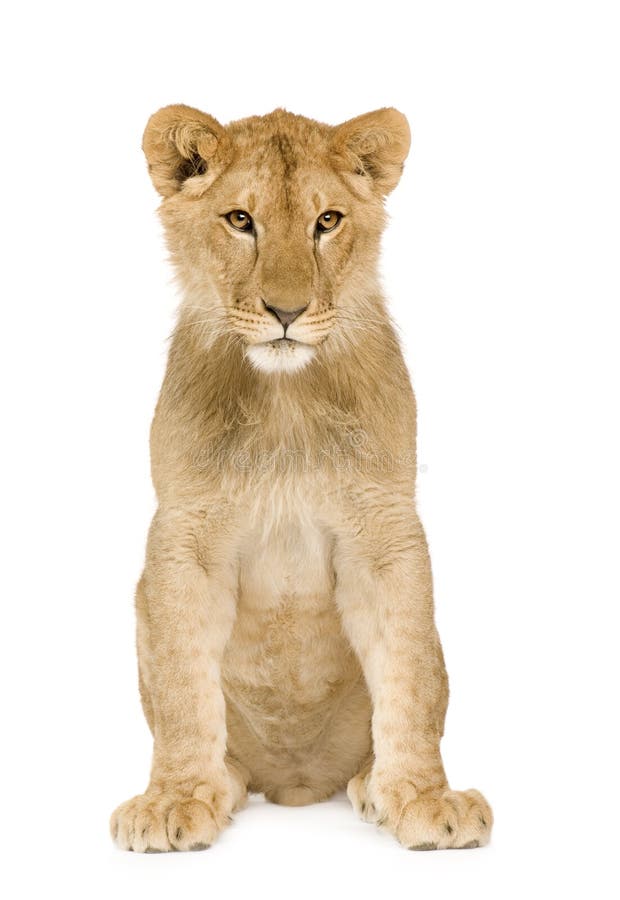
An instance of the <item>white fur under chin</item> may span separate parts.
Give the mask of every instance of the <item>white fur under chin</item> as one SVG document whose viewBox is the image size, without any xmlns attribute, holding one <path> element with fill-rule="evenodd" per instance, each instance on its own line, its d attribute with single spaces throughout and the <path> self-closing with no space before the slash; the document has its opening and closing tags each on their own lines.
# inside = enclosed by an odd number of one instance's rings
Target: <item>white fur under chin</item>
<svg viewBox="0 0 620 900">
<path fill-rule="evenodd" d="M 295 372 L 306 366 L 314 358 L 315 350 L 311 345 L 290 341 L 275 341 L 251 345 L 246 348 L 246 355 L 250 362 L 255 368 L 268 373 Z"/>
</svg>

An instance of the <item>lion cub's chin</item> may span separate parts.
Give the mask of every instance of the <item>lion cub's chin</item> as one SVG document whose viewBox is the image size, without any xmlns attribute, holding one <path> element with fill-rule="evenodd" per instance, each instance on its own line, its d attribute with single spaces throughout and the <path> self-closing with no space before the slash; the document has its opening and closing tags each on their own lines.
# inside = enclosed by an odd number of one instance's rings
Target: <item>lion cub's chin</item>
<svg viewBox="0 0 620 900">
<path fill-rule="evenodd" d="M 246 348 L 246 355 L 253 367 L 269 373 L 292 372 L 300 370 L 312 360 L 315 354 L 315 350 L 313 346 L 296 341 L 285 339 L 281 339 L 273 341 L 251 345 Z"/>
</svg>

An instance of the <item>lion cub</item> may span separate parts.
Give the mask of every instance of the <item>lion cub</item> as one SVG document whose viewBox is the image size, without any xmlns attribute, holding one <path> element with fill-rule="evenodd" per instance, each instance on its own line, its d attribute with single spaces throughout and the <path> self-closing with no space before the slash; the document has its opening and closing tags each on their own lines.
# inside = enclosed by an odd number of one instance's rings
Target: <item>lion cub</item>
<svg viewBox="0 0 620 900">
<path fill-rule="evenodd" d="M 380 109 L 334 127 L 280 110 L 223 126 L 206 113 L 181 105 L 160 109 L 147 123 L 143 145 L 153 183 L 163 198 L 160 211 L 183 299 L 151 432 L 152 472 L 159 505 L 149 533 L 145 566 L 136 597 L 140 693 L 155 745 L 148 790 L 117 808 L 110 825 L 119 847 L 142 852 L 208 848 L 252 790 L 279 804 L 300 805 L 323 800 L 344 787 L 359 815 L 390 830 L 405 847 L 418 849 L 475 847 L 489 841 L 493 815 L 481 793 L 450 791 L 439 752 L 449 689 L 435 624 L 430 565 L 424 533 L 415 509 L 415 404 L 408 376 L 376 276 L 380 239 L 385 222 L 384 198 L 397 185 L 410 144 L 408 121 L 395 108 Z"/>
</svg>

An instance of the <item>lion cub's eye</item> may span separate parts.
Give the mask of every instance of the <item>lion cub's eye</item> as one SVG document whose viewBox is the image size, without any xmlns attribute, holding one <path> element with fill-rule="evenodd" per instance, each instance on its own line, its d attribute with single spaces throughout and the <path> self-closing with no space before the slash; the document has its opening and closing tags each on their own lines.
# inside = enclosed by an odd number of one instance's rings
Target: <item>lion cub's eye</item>
<svg viewBox="0 0 620 900">
<path fill-rule="evenodd" d="M 253 221 L 249 214 L 241 210 L 234 210 L 226 215 L 226 218 L 231 225 L 238 230 L 243 231 L 251 231 L 253 227 Z"/>
<path fill-rule="evenodd" d="M 329 210 L 325 212 L 318 218 L 316 227 L 319 233 L 326 233 L 334 230 L 340 222 L 343 217 L 341 213 L 333 210 Z"/>
</svg>

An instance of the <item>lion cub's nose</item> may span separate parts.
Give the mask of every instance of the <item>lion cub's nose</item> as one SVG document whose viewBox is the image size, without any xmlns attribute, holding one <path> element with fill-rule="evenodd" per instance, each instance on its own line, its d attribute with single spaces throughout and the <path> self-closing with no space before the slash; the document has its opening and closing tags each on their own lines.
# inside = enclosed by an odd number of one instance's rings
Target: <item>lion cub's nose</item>
<svg viewBox="0 0 620 900">
<path fill-rule="evenodd" d="M 291 310 L 278 308 L 270 305 L 263 300 L 263 304 L 266 310 L 274 314 L 284 327 L 285 331 L 287 327 L 301 315 L 307 307 L 307 305 Z"/>
</svg>

